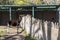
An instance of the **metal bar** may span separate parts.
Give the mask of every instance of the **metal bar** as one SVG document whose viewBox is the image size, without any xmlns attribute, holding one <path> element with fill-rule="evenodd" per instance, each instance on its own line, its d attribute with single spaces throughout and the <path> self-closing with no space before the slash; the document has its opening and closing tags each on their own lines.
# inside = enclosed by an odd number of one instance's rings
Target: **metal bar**
<svg viewBox="0 0 60 40">
<path fill-rule="evenodd" d="M 11 8 L 10 6 L 9 11 L 10 20 L 12 20 L 11 13 Z"/>
<path fill-rule="evenodd" d="M 32 10 L 11 10 L 13 11 L 17 11 L 22 12 L 20 11 L 24 12 L 25 11 L 25 12 L 29 11 L 33 11 Z M 0 10 L 1 11 L 10 11 L 8 10 Z M 34 10 L 37 11 L 45 11 L 43 10 Z M 50 11 L 56 11 L 54 10 L 47 10 Z"/>
<path fill-rule="evenodd" d="M 59 26 L 58 37 L 57 39 L 60 40 L 60 6 L 57 11 L 59 12 L 58 15 L 58 22 Z"/>
<path fill-rule="evenodd" d="M 34 11 L 35 11 L 33 6 L 32 9 L 32 17 L 34 17 Z M 34 29 L 34 28 L 32 30 L 34 35 Z M 32 35 L 33 38 L 35 36 L 33 35 Z M 33 26 L 35 26 L 34 24 Z"/>
<path fill-rule="evenodd" d="M 53 5 L 46 5 L 42 4 L 44 5 L 0 5 L 0 7 L 41 7 L 52 6 L 60 6 L 59 4 Z"/>
<path fill-rule="evenodd" d="M 32 17 L 34 17 L 34 7 L 32 7 Z"/>
<path fill-rule="evenodd" d="M 41 7 L 36 7 L 39 8 L 56 8 L 56 6 L 39 6 Z"/>
<path fill-rule="evenodd" d="M 31 22 L 30 32 L 31 36 L 33 36 L 32 33 L 32 17 L 34 17 L 34 7 L 32 7 L 32 11 Z"/>
<path fill-rule="evenodd" d="M 56 11 L 56 19 L 55 19 L 58 24 L 59 20 L 59 11 L 56 9 L 55 13 Z"/>
<path fill-rule="evenodd" d="M 59 10 L 58 9 L 59 13 L 59 28 L 60 26 L 60 8 L 58 8 Z"/>
<path fill-rule="evenodd" d="M 59 24 L 59 28 L 60 26 L 60 7 L 56 10 L 59 12 L 58 16 L 59 16 L 58 20 Z"/>
</svg>

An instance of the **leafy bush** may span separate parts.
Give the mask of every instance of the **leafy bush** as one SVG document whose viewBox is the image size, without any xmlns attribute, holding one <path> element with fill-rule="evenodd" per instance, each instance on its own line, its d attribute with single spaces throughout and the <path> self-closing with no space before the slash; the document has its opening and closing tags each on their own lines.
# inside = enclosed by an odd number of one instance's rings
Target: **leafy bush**
<svg viewBox="0 0 60 40">
<path fill-rule="evenodd" d="M 26 39 L 24 40 L 36 40 L 36 39 L 30 36 L 30 34 L 24 38 Z"/>
</svg>

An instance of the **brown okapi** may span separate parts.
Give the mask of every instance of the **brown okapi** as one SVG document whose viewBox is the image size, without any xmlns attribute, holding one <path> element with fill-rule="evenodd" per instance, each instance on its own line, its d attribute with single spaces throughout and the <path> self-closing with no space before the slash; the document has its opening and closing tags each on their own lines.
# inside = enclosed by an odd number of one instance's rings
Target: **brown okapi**
<svg viewBox="0 0 60 40">
<path fill-rule="evenodd" d="M 10 25 L 15 26 L 19 26 L 20 23 L 22 19 L 22 15 L 19 15 L 19 19 L 17 20 L 12 20 L 8 21 L 9 27 Z"/>
</svg>

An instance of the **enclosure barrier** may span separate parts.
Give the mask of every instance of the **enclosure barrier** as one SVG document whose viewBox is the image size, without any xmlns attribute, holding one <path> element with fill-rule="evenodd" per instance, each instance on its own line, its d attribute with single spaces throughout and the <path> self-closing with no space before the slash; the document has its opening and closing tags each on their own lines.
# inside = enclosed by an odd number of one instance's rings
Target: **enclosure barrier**
<svg viewBox="0 0 60 40">
<path fill-rule="evenodd" d="M 6 9 L 8 9 L 9 10 L 9 18 L 10 18 L 10 20 L 12 20 L 12 16 L 11 15 L 12 15 L 12 7 L 20 8 L 21 7 L 21 8 L 24 8 L 24 7 L 31 7 L 32 10 L 32 13 L 31 16 L 30 15 L 27 15 L 22 17 L 27 17 L 27 18 L 24 18 L 25 20 L 24 20 L 24 23 L 22 21 L 20 25 L 22 26 L 23 29 L 25 29 L 27 31 L 28 35 L 30 33 L 32 37 L 36 37 L 37 40 L 42 40 L 43 39 L 43 40 L 57 40 L 58 37 L 58 31 L 59 31 L 59 28 L 60 26 L 59 25 L 60 25 L 60 23 L 59 20 L 60 20 L 60 15 L 59 15 L 58 23 L 55 22 L 55 23 L 50 21 L 45 21 L 43 19 L 42 20 L 38 19 L 39 20 L 35 19 L 35 14 L 34 13 L 35 13 L 35 8 L 37 8 L 37 9 L 41 9 L 41 8 L 44 9 L 45 8 L 46 9 L 46 8 L 51 8 L 52 9 L 52 8 L 57 10 L 59 8 L 60 5 L 31 5 L 29 6 L 29 5 L 0 5 L 0 7 L 2 7 L 1 9 L 3 9 L 4 10 L 5 8 L 3 8 L 3 7 L 6 7 Z M 29 24 L 28 27 L 26 26 L 27 25 L 27 23 Z M 22 26 L 22 23 L 23 23 L 24 27 Z M 26 21 L 26 20 L 30 20 L 30 21 Z M 33 24 L 33 22 L 37 22 Z M 58 14 L 60 14 L 59 12 Z M 27 22 L 26 24 L 25 22 Z M 29 18 L 31 18 L 29 19 Z M 30 25 L 30 27 L 29 26 Z M 53 33 L 53 32 L 55 32 Z M 25 11 L 25 10 L 24 10 Z M 22 19 L 23 20 L 23 19 Z M 36 20 L 37 20 L 37 21 Z M 29 22 L 29 23 L 28 23 Z M 34 29 L 35 28 L 35 29 Z M 27 30 L 28 29 L 28 30 Z"/>
</svg>

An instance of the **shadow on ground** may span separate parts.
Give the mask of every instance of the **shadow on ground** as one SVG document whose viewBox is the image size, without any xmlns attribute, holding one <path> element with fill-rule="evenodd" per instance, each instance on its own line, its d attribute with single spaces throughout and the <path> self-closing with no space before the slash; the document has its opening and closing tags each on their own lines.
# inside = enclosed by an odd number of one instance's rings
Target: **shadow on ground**
<svg viewBox="0 0 60 40">
<path fill-rule="evenodd" d="M 22 35 L 16 35 L 18 34 L 10 36 L 7 35 L 4 40 L 24 40 L 24 36 Z"/>
</svg>

